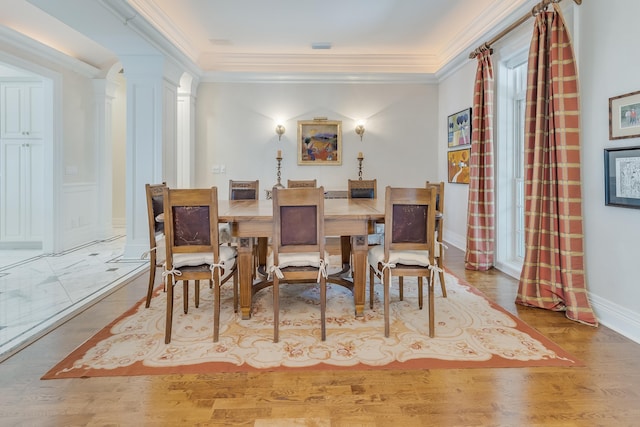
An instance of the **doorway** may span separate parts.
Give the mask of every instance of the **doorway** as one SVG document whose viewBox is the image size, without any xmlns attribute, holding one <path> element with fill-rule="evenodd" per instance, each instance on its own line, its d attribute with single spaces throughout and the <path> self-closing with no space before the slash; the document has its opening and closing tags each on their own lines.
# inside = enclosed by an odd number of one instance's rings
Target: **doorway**
<svg viewBox="0 0 640 427">
<path fill-rule="evenodd" d="M 54 167 L 53 106 L 54 83 L 52 79 L 26 67 L 5 62 L 0 64 L 0 84 L 2 88 L 2 102 L 0 106 L 0 115 L 3 124 L 0 136 L 0 156 L 2 167 L 0 174 L 0 186 L 2 193 L 0 197 L 0 249 L 15 251 L 14 257 L 20 257 L 21 251 L 28 258 L 33 256 L 35 250 L 44 253 L 53 253 L 56 247 L 54 226 L 57 214 L 54 208 Z"/>
</svg>

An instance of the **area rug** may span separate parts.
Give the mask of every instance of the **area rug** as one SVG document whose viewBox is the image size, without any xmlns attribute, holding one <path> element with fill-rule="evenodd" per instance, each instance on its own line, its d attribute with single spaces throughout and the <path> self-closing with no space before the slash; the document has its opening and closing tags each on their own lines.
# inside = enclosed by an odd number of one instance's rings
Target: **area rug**
<svg viewBox="0 0 640 427">
<path fill-rule="evenodd" d="M 477 368 L 500 367 L 580 366 L 581 362 L 535 330 L 488 299 L 474 287 L 447 273 L 446 278 L 447 298 L 440 296 L 440 282 L 436 282 L 435 338 L 429 338 L 426 293 L 424 309 L 418 309 L 417 281 L 405 278 L 403 302 L 399 300 L 397 282 L 391 288 L 391 336 L 385 339 L 382 306 L 382 285 L 376 282 L 374 308 L 370 309 L 367 301 L 363 318 L 355 318 L 351 290 L 330 283 L 327 293 L 327 339 L 323 342 L 320 337 L 319 290 L 312 284 L 281 284 L 280 343 L 273 343 L 272 293 L 269 287 L 254 295 L 251 320 L 244 320 L 232 310 L 232 290 L 230 286 L 223 286 L 220 337 L 216 344 L 212 339 L 212 294 L 206 284 L 202 285 L 200 305 L 197 309 L 191 300 L 188 314 L 183 314 L 180 285 L 176 286 L 172 341 L 168 345 L 164 343 L 166 293 L 158 288 L 149 309 L 141 301 L 75 350 L 42 377 L 47 379 L 110 376 L 292 370 L 339 370 Z"/>
</svg>

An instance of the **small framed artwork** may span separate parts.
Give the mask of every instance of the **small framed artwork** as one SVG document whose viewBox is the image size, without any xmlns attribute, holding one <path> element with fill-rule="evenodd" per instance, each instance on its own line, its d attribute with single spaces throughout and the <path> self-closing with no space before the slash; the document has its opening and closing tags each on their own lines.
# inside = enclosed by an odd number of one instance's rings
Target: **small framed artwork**
<svg viewBox="0 0 640 427">
<path fill-rule="evenodd" d="M 342 165 L 342 142 L 341 121 L 323 120 L 298 121 L 298 140 L 297 145 L 299 165 Z"/>
<path fill-rule="evenodd" d="M 605 192 L 605 204 L 607 205 L 640 209 L 640 146 L 631 147 L 608 149 L 604 150 Z"/>
<path fill-rule="evenodd" d="M 448 131 L 448 147 L 452 148 L 459 146 L 467 145 L 471 143 L 471 108 L 466 109 L 449 116 L 447 121 Z"/>
<path fill-rule="evenodd" d="M 612 140 L 636 137 L 640 136 L 640 91 L 630 93 L 610 98 L 609 99 L 609 139 Z"/>
<path fill-rule="evenodd" d="M 448 183 L 457 183 L 468 184 L 470 177 L 469 165 L 470 155 L 470 147 L 465 149 L 450 151 L 447 153 L 448 159 Z"/>
</svg>

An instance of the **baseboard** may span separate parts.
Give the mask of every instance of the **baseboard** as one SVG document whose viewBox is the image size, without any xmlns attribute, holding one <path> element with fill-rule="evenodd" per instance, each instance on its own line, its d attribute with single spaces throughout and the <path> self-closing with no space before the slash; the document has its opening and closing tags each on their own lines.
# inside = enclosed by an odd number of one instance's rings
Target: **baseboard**
<svg viewBox="0 0 640 427">
<path fill-rule="evenodd" d="M 0 249 L 4 250 L 23 249 L 32 249 L 41 250 L 43 246 L 42 241 L 32 242 L 27 242 L 15 241 L 13 242 L 0 242 Z"/>
<path fill-rule="evenodd" d="M 591 304 L 600 324 L 607 327 L 624 336 L 640 344 L 640 313 L 628 309 L 596 295 L 590 294 L 589 297 Z"/>
<path fill-rule="evenodd" d="M 593 294 L 588 294 L 591 304 L 600 324 L 607 327 L 633 341 L 640 344 L 640 313 L 628 309 L 620 306 L 608 300 Z M 466 250 L 466 237 L 447 231 L 447 244 L 455 247 L 463 251 Z M 505 273 L 519 280 L 520 271 L 511 271 L 507 268 Z M 495 265 L 498 270 L 503 271 L 504 266 Z"/>
<path fill-rule="evenodd" d="M 466 236 L 464 235 L 457 234 L 445 229 L 444 237 L 446 235 L 446 244 L 451 245 L 463 251 L 466 251 Z"/>
</svg>

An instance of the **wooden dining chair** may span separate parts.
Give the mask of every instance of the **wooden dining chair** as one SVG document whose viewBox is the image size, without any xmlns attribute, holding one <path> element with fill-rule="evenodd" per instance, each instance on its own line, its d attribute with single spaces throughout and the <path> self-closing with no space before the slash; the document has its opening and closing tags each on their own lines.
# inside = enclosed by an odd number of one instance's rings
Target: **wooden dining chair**
<svg viewBox="0 0 640 427">
<path fill-rule="evenodd" d="M 384 304 L 385 336 L 389 337 L 389 294 L 391 277 L 397 276 L 401 287 L 404 276 L 417 276 L 419 306 L 422 310 L 423 277 L 427 279 L 428 291 L 429 319 L 429 336 L 434 337 L 435 322 L 433 274 L 438 269 L 435 259 L 435 215 L 436 193 L 432 188 L 397 188 L 387 187 L 385 193 L 385 233 L 384 244 L 371 247 L 368 253 L 368 260 L 370 268 L 370 301 L 373 301 L 374 291 L 374 281 L 377 276 L 383 284 Z"/>
<path fill-rule="evenodd" d="M 249 181 L 229 180 L 229 200 L 259 200 L 259 180 Z"/>
<path fill-rule="evenodd" d="M 348 179 L 348 198 L 358 198 L 373 199 L 377 198 L 377 179 L 363 180 L 356 180 Z"/>
<path fill-rule="evenodd" d="M 326 328 L 325 324 L 326 310 L 326 287 L 328 255 L 325 251 L 324 220 L 324 188 L 302 188 L 284 189 L 273 187 L 273 231 L 271 251 L 268 260 L 268 270 L 273 279 L 274 343 L 279 341 L 279 287 L 281 283 L 293 283 L 310 282 L 319 283 L 320 289 L 321 336 L 323 342 L 326 338 Z"/>
<path fill-rule="evenodd" d="M 443 241 L 444 229 L 445 199 L 445 182 L 433 183 L 426 181 L 425 188 L 433 188 L 436 192 L 436 216 L 435 231 L 436 235 L 435 250 L 435 256 L 438 267 L 440 267 L 439 278 L 443 297 L 447 297 L 444 271 L 445 267 L 445 258 L 444 253 L 446 246 Z"/>
<path fill-rule="evenodd" d="M 229 200 L 259 200 L 259 180 L 249 181 L 229 180 Z M 259 265 L 260 252 L 266 252 L 266 239 L 261 238 L 259 239 L 255 239 L 254 252 L 254 268 L 252 276 L 253 278 Z M 228 235 L 228 242 L 233 245 L 237 245 L 237 239 L 231 236 L 230 224 L 226 223 L 219 226 L 220 232 L 225 234 L 225 242 Z"/>
<path fill-rule="evenodd" d="M 318 180 L 315 179 L 311 180 L 288 180 L 287 183 L 287 188 L 315 188 L 317 185 L 317 181 Z"/>
<path fill-rule="evenodd" d="M 377 179 L 363 180 L 356 180 L 348 179 L 347 192 L 347 197 L 350 199 L 377 199 Z M 384 226 L 373 222 L 369 224 L 368 243 L 369 245 L 380 244 L 382 239 Z M 340 237 L 343 268 L 346 269 L 346 265 L 350 264 L 351 243 L 350 236 L 342 236 Z"/>
<path fill-rule="evenodd" d="M 149 249 L 142 257 L 149 257 L 149 279 L 146 297 L 145 307 L 149 308 L 153 293 L 157 268 L 162 267 L 165 259 L 165 244 L 164 223 L 158 220 L 164 209 L 163 202 L 163 192 L 166 187 L 166 183 L 158 184 L 145 184 L 147 207 L 149 245 Z"/>
<path fill-rule="evenodd" d="M 207 189 L 164 189 L 164 212 L 166 243 L 166 261 L 163 275 L 166 281 L 167 297 L 165 343 L 171 342 L 173 307 L 173 292 L 176 281 L 182 281 L 184 298 L 184 314 L 188 313 L 188 285 L 190 280 L 195 280 L 196 305 L 199 299 L 199 280 L 212 280 L 214 290 L 213 337 L 214 342 L 218 342 L 220 315 L 220 286 L 232 279 L 233 285 L 233 298 L 234 312 L 237 312 L 238 298 L 237 252 L 235 248 L 219 243 L 218 216 L 218 204 L 217 187 Z"/>
</svg>

